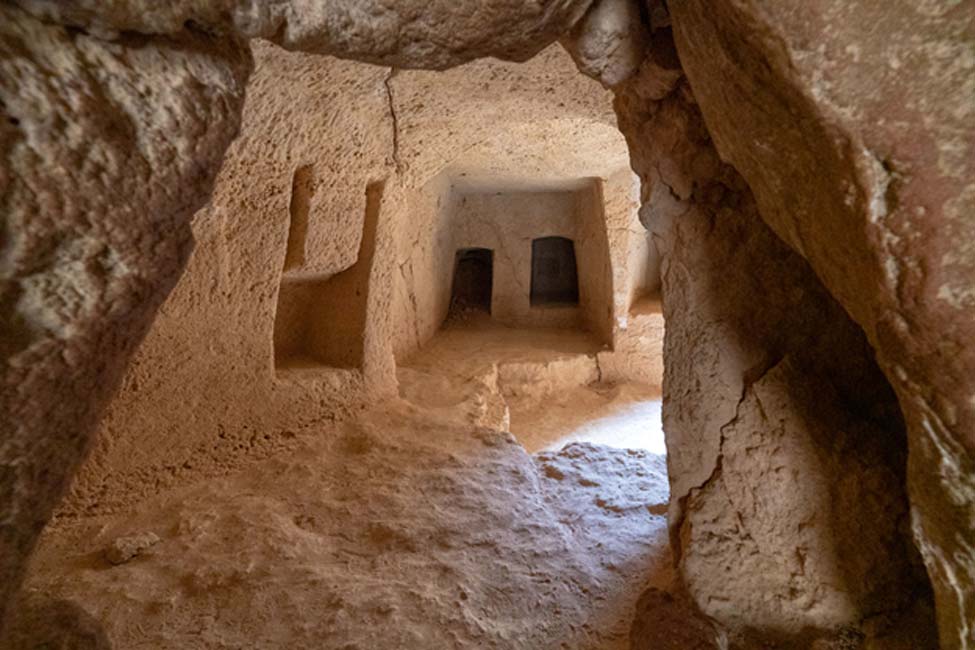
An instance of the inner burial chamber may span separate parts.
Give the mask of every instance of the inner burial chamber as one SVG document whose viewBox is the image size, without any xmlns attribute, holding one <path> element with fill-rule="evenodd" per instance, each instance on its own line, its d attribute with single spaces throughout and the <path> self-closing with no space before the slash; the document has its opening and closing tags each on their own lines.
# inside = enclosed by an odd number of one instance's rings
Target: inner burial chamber
<svg viewBox="0 0 975 650">
<path fill-rule="evenodd" d="M 647 249 L 645 231 L 638 220 L 635 192 L 636 178 L 624 167 L 604 178 L 583 176 L 553 181 L 534 169 L 524 179 L 503 179 L 464 167 L 450 170 L 435 185 L 439 218 L 430 229 L 418 229 L 411 261 L 428 262 L 429 277 L 446 280 L 450 306 L 440 327 L 416 350 L 398 359 L 401 396 L 426 406 L 461 402 L 469 397 L 465 387 L 489 367 L 498 377 L 490 383 L 492 408 L 471 415 L 481 425 L 508 431 L 530 453 L 556 451 L 571 442 L 585 442 L 662 454 L 665 450 L 660 422 L 660 359 L 663 335 L 662 314 L 627 313 L 629 295 L 643 291 L 647 266 L 656 262 Z M 421 313 L 435 304 L 416 278 L 414 266 L 413 288 L 403 306 Z M 501 162 L 518 150 L 510 146 L 492 152 Z M 456 391 L 433 390 L 431 379 L 460 388 Z M 531 153 L 537 145 L 526 137 L 517 146 Z"/>
<path fill-rule="evenodd" d="M 455 259 L 450 310 L 455 313 L 471 311 L 478 311 L 490 314 L 491 310 L 493 283 L 493 251 L 485 248 L 471 248 L 459 250 L 456 254 Z"/>
<path fill-rule="evenodd" d="M 532 243 L 532 259 L 530 301 L 532 306 L 579 304 L 579 284 L 574 243 L 569 238 L 554 236 L 534 239 Z"/>
<path fill-rule="evenodd" d="M 412 271 L 403 275 L 403 319 L 416 321 L 416 339 L 395 352 L 400 360 L 429 342 L 441 327 L 459 324 L 449 316 L 467 306 L 487 315 L 499 326 L 534 329 L 556 328 L 585 332 L 596 346 L 614 346 L 622 331 L 617 319 L 625 316 L 625 302 L 640 274 L 638 237 L 631 234 L 641 228 L 633 198 L 636 179 L 627 169 L 613 166 L 605 178 L 580 175 L 584 160 L 573 165 L 573 178 L 547 179 L 538 169 L 525 169 L 526 178 L 515 181 L 465 167 L 448 169 L 429 184 L 423 194 L 436 197 L 436 209 L 415 208 L 416 233 L 409 238 L 417 243 L 399 265 Z M 469 250 L 491 250 L 490 283 L 486 271 L 488 261 L 464 257 Z M 512 155 L 510 143 L 504 151 L 488 150 L 503 160 Z M 532 153 L 534 145 L 530 141 L 518 143 L 521 149 Z"/>
</svg>

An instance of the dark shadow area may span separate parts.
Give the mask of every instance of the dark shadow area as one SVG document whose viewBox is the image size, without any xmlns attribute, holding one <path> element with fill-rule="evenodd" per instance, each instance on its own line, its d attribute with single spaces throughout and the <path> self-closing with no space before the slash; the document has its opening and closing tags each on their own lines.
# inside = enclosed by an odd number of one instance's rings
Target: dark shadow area
<svg viewBox="0 0 975 650">
<path fill-rule="evenodd" d="M 0 640 L 0 647 L 9 650 L 110 650 L 112 646 L 99 621 L 77 603 L 63 599 L 53 598 L 45 594 L 26 592 L 15 602 Z"/>
<path fill-rule="evenodd" d="M 532 306 L 538 306 L 554 304 L 579 304 L 579 290 L 575 250 L 572 240 L 562 237 L 544 237 L 532 240 L 532 265 L 530 302 Z"/>
<path fill-rule="evenodd" d="M 451 312 L 466 311 L 481 311 L 491 314 L 491 308 L 493 285 L 493 251 L 485 248 L 468 248 L 457 251 L 455 260 L 450 309 Z"/>
</svg>

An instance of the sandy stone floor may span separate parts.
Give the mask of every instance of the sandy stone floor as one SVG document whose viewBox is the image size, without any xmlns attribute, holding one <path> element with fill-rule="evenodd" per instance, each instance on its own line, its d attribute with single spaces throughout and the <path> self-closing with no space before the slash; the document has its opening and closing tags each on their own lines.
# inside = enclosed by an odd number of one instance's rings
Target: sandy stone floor
<svg viewBox="0 0 975 650">
<path fill-rule="evenodd" d="M 602 384 L 596 355 L 602 347 L 585 331 L 550 329 L 515 329 L 476 319 L 442 330 L 429 344 L 406 362 L 399 372 L 402 397 L 434 409 L 483 408 L 483 412 L 468 412 L 470 421 L 510 431 L 528 451 L 557 450 L 570 442 L 591 442 L 619 448 L 644 449 L 657 454 L 666 454 L 661 419 L 661 396 L 658 388 L 637 383 Z"/>
<path fill-rule="evenodd" d="M 531 443 L 541 449 L 556 433 L 558 417 L 534 418 L 522 408 L 558 391 L 592 390 L 596 402 L 630 404 L 648 396 L 634 387 L 584 389 L 584 382 L 595 377 L 590 344 L 582 337 L 554 333 L 531 338 L 547 345 L 519 349 L 518 332 L 486 337 L 481 352 L 444 366 L 463 334 L 451 333 L 401 371 L 402 398 L 348 422 L 300 439 L 295 448 L 231 476 L 208 480 L 155 498 L 129 514 L 66 524 L 45 539 L 28 581 L 34 595 L 22 609 L 18 643 L 50 643 L 82 635 L 91 643 L 73 646 L 156 650 L 210 648 L 323 648 L 337 650 L 483 648 L 538 650 L 622 650 L 629 648 L 636 608 L 658 607 L 662 616 L 652 635 L 679 640 L 682 612 L 663 592 L 673 581 L 665 518 L 668 489 L 664 456 L 581 441 L 531 455 L 503 425 L 515 421 L 527 432 L 535 421 L 551 429 Z"/>
<path fill-rule="evenodd" d="M 666 451 L 661 424 L 661 401 L 658 389 L 635 383 L 584 386 L 566 390 L 552 396 L 542 404 L 532 399 L 509 399 L 510 428 L 519 442 L 531 453 L 557 450 L 571 442 L 587 442 L 625 449 L 642 449 L 662 456 Z"/>
</svg>

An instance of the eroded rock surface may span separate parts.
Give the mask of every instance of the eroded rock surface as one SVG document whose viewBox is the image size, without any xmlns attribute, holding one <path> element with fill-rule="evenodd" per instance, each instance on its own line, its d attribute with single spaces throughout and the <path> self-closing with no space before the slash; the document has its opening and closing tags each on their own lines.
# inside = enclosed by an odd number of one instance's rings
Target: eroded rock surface
<svg viewBox="0 0 975 650">
<path fill-rule="evenodd" d="M 109 39 L 122 30 L 150 34 L 174 34 L 183 31 L 187 24 L 223 34 L 244 38 L 266 38 L 287 49 L 326 54 L 397 67 L 441 69 L 478 58 L 490 56 L 514 60 L 526 60 L 567 32 L 585 13 L 592 0 L 546 0 L 528 3 L 518 0 L 485 3 L 478 0 L 421 0 L 391 3 L 380 0 L 335 0 L 313 3 L 290 0 L 255 2 L 251 0 L 182 0 L 164 3 L 140 0 L 106 3 L 95 0 L 19 0 L 19 4 L 38 17 L 91 30 Z"/>
<path fill-rule="evenodd" d="M 688 0 L 671 5 L 679 53 L 719 152 L 749 181 L 763 218 L 785 242 L 805 257 L 828 290 L 865 331 L 898 398 L 910 432 L 909 484 L 915 533 L 936 590 L 943 647 L 975 647 L 975 389 L 975 187 L 975 27 L 972 2 L 924 3 L 900 6 L 826 1 L 817 3 Z"/>
<path fill-rule="evenodd" d="M 64 530 L 40 548 L 30 586 L 83 605 L 116 648 L 190 649 L 228 645 L 238 648 L 349 647 L 624 650 L 637 598 L 648 585 L 666 589 L 672 580 L 664 515 L 653 513 L 666 501 L 667 485 L 661 456 L 578 443 L 533 459 L 509 435 L 492 429 L 434 423 L 424 408 L 402 403 L 301 440 L 297 449 L 230 476 L 152 499 L 130 515 L 92 520 Z M 150 552 L 113 568 L 99 554 L 106 541 L 144 530 L 151 525 L 162 539 Z"/>
<path fill-rule="evenodd" d="M 246 77 L 252 67 L 249 53 L 232 43 L 190 33 L 151 42 L 132 36 L 110 44 L 64 28 L 43 24 L 6 3 L 0 10 L 0 234 L 0 356 L 4 363 L 0 384 L 0 605 L 18 585 L 24 560 L 87 449 L 92 428 L 159 305 L 180 274 L 191 244 L 188 217 L 206 201 L 225 149 L 237 133 Z"/>
<path fill-rule="evenodd" d="M 618 107 L 644 191 L 643 217 L 664 252 L 664 309 L 668 319 L 665 417 L 671 439 L 672 533 L 691 595 L 707 614 L 737 631 L 755 627 L 787 636 L 915 611 L 921 628 L 928 622 L 923 590 L 905 533 L 903 427 L 892 393 L 874 364 L 870 341 L 899 397 L 911 437 L 910 480 L 915 532 L 937 590 L 943 646 L 973 644 L 975 557 L 972 450 L 975 445 L 972 189 L 970 2 L 892 10 L 862 3 L 673 2 L 678 42 L 695 94 L 681 70 L 665 11 L 654 2 L 637 12 L 655 32 L 648 42 L 633 23 L 633 4 L 603 0 L 581 21 L 591 3 L 371 3 L 119 2 L 20 0 L 37 17 L 69 23 L 107 40 L 39 23 L 8 4 L 0 10 L 0 192 L 4 246 L 0 259 L 0 348 L 7 362 L 2 380 L 0 464 L 0 603 L 16 585 L 25 556 L 87 446 L 87 435 L 160 301 L 176 279 L 189 246 L 188 216 L 203 203 L 237 123 L 250 57 L 231 39 L 265 37 L 282 46 L 400 66 L 443 67 L 479 56 L 527 57 L 579 25 L 565 40 L 585 71 L 620 89 Z M 86 579 L 57 589 L 102 592 L 113 636 L 135 642 L 136 632 L 113 611 L 148 615 L 156 642 L 185 648 L 185 632 L 242 598 L 248 612 L 270 607 L 267 620 L 237 613 L 214 631 L 216 641 L 246 645 L 278 632 L 300 644 L 326 633 L 370 645 L 375 629 L 389 629 L 387 643 L 423 644 L 444 618 L 472 645 L 542 647 L 554 637 L 585 648 L 602 624 L 577 629 L 579 617 L 610 615 L 590 603 L 597 571 L 573 544 L 530 461 L 494 430 L 485 428 L 470 438 L 504 459 L 469 462 L 475 481 L 410 465 L 415 442 L 354 430 L 327 444 L 343 465 L 277 459 L 271 464 L 341 497 L 322 506 L 288 490 L 268 497 L 244 479 L 224 478 L 215 495 L 190 491 L 188 504 L 162 504 L 172 528 L 157 557 L 138 557 L 116 569 L 126 587 L 111 587 L 86 556 L 72 558 Z M 414 521 L 393 466 L 410 467 L 414 501 L 464 509 L 463 533 L 522 525 L 513 564 L 487 535 L 472 546 L 491 550 L 470 573 L 491 565 L 503 576 L 504 608 L 451 591 L 465 562 L 450 555 L 462 527 L 444 529 L 435 509 Z M 377 92 L 368 106 L 392 120 L 389 167 L 402 168 L 393 70 L 367 79 Z M 305 606 L 295 584 L 307 584 L 327 613 L 321 628 L 272 629 Z M 325 590 L 319 567 L 369 547 L 345 588 Z M 483 518 L 469 517 L 485 484 L 543 519 L 514 519 L 495 493 Z M 309 188 L 317 182 L 283 159 L 274 168 L 285 188 Z M 405 559 L 402 582 L 370 581 L 391 553 Z M 243 541 L 245 564 L 225 548 L 227 533 Z M 359 461 L 377 447 L 393 449 L 377 466 Z M 269 593 L 259 591 L 278 564 L 289 566 Z M 417 547 L 442 547 L 411 571 Z M 360 504 L 359 485 L 391 500 Z M 229 445 L 262 446 L 257 429 Z M 236 234 L 225 214 L 213 241 Z M 501 625 L 508 611 L 526 618 L 524 628 Z M 125 477 L 149 492 L 157 475 Z M 634 75 L 634 51 L 642 43 L 649 54 Z M 244 290 L 273 296 L 271 284 L 253 283 Z M 171 481 L 185 465 L 161 465 Z M 430 452 L 447 466 L 457 460 L 437 449 Z M 485 420 L 497 425 L 499 409 L 485 408 Z M 38 579 L 53 585 L 63 566 Z M 621 515 L 612 499 L 596 507 Z M 173 629 L 158 612 L 178 613 Z M 542 577 L 523 571 L 542 562 Z"/>
<path fill-rule="evenodd" d="M 604 86 L 615 87 L 636 73 L 645 56 L 645 47 L 649 37 L 647 26 L 642 17 L 640 4 L 635 0 L 597 0 L 583 18 L 573 29 L 570 35 L 562 41 L 582 72 L 600 81 Z"/>
<path fill-rule="evenodd" d="M 875 364 L 866 338 L 822 286 L 802 258 L 782 242 L 762 220 L 742 179 L 718 158 L 674 50 L 665 15 L 656 14 L 648 60 L 622 90 L 616 103 L 645 192 L 642 216 L 663 255 L 663 300 L 666 319 L 664 397 L 664 426 L 668 439 L 673 539 L 689 594 L 704 612 L 739 636 L 754 628 L 785 639 L 857 625 L 865 616 L 910 604 L 891 595 L 907 596 L 918 577 L 907 530 L 907 508 L 904 487 L 904 434 L 894 395 Z"/>
</svg>

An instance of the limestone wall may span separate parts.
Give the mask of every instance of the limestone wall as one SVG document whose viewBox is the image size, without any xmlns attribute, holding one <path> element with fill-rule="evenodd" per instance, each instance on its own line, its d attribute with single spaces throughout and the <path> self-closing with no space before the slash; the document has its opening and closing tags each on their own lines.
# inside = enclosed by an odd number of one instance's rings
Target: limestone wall
<svg viewBox="0 0 975 650">
<path fill-rule="evenodd" d="M 240 456 L 262 456 L 280 447 L 288 433 L 332 413 L 339 417 L 364 402 L 395 391 L 391 352 L 380 343 L 361 350 L 355 362 L 299 379 L 275 369 L 274 330 L 279 301 L 296 297 L 281 291 L 283 280 L 326 281 L 354 267 L 362 241 L 369 184 L 385 179 L 392 170 L 392 128 L 384 81 L 388 70 L 309 55 L 291 54 L 261 42 L 252 44 L 257 68 L 248 86 L 241 135 L 229 149 L 209 206 L 196 214 L 193 223 L 196 246 L 186 270 L 140 348 L 100 428 L 96 445 L 62 510 L 67 515 L 106 510 L 195 475 L 224 471 Z M 302 260 L 285 269 L 292 213 L 308 210 Z M 375 266 L 368 313 L 381 311 L 390 298 L 383 294 L 391 268 Z M 386 251 L 392 240 L 388 221 L 378 224 L 377 247 Z M 373 318 L 359 321 L 359 328 L 388 328 L 387 322 Z M 388 190 L 381 200 L 389 204 L 394 198 Z M 380 251 L 378 260 L 391 259 Z"/>
<path fill-rule="evenodd" d="M 496 251 L 492 315 L 497 321 L 518 326 L 584 327 L 606 345 L 607 380 L 634 379 L 657 385 L 661 383 L 663 322 L 658 299 L 650 317 L 633 307 L 639 299 L 659 292 L 659 257 L 637 215 L 638 196 L 630 169 L 612 166 L 601 177 L 581 178 L 569 175 L 585 168 L 584 158 L 601 146 L 614 150 L 622 144 L 617 133 L 595 126 L 589 134 L 594 150 L 574 148 L 577 158 L 548 180 L 530 182 L 540 172 L 520 168 L 510 149 L 518 150 L 517 141 L 506 150 L 499 150 L 490 165 L 476 166 L 469 159 L 449 166 L 431 182 L 409 195 L 411 217 L 401 225 L 411 233 L 402 237 L 400 271 L 397 277 L 397 331 L 393 338 L 397 357 L 402 359 L 432 337 L 446 317 L 450 301 L 451 275 L 456 251 L 470 247 L 485 247 Z M 530 306 L 531 240 L 545 236 L 562 236 L 575 241 L 580 287 L 579 307 Z M 504 176 L 494 170 L 510 160 Z M 520 169 L 526 175 L 520 179 L 512 176 Z M 611 354 L 618 347 L 622 354 Z"/>
<path fill-rule="evenodd" d="M 907 529 L 906 436 L 896 399 L 863 332 L 825 288 L 805 259 L 776 236 L 763 219 L 749 188 L 733 168 L 719 160 L 671 41 L 666 19 L 654 31 L 654 44 L 640 73 L 621 89 L 616 103 L 643 183 L 641 216 L 662 259 L 662 307 L 667 319 L 663 412 L 672 496 L 670 511 L 672 543 L 686 588 L 702 611 L 737 635 L 752 633 L 809 644 L 816 635 L 891 616 L 883 625 L 902 624 L 918 596 L 923 600 L 925 581 Z"/>
<path fill-rule="evenodd" d="M 580 252 L 583 245 L 580 235 L 580 190 L 544 191 L 464 193 L 458 199 L 454 240 L 455 249 L 481 247 L 493 250 L 495 259 L 492 293 L 492 319 L 515 326 L 540 326 L 581 328 L 589 324 L 580 305 L 558 305 L 534 306 L 530 304 L 532 273 L 532 243 L 535 238 L 554 236 L 566 238 L 575 242 L 579 280 L 580 302 L 592 299 L 591 279 L 595 279 L 594 270 Z"/>
<path fill-rule="evenodd" d="M 400 220 L 396 254 L 396 271 L 394 275 L 393 330 L 393 350 L 397 359 L 404 358 L 431 338 L 440 327 L 449 311 L 452 275 L 455 253 L 453 232 L 451 225 L 456 209 L 457 195 L 452 192 L 450 176 L 439 174 L 428 182 L 405 196 L 407 218 Z"/>
<path fill-rule="evenodd" d="M 406 354 L 434 335 L 446 314 L 464 194 L 452 179 L 488 175 L 493 182 L 609 179 L 603 198 L 618 217 L 636 221 L 632 174 L 628 173 L 625 143 L 615 127 L 610 94 L 578 73 L 570 59 L 557 45 L 525 65 L 478 62 L 448 73 L 402 72 L 318 56 L 289 53 L 257 40 L 252 46 L 257 67 L 248 87 L 241 135 L 228 152 L 209 206 L 196 214 L 192 225 L 197 243 L 186 270 L 138 352 L 100 428 L 95 447 L 61 509 L 61 516 L 110 511 L 167 486 L 225 471 L 288 446 L 291 434 L 324 419 L 344 418 L 363 405 L 396 394 L 394 354 Z M 580 141 L 579 155 L 550 166 L 565 141 Z M 572 198 L 556 211 L 571 222 L 579 202 Z M 608 286 L 593 285 L 592 294 L 609 306 Z M 592 216 L 588 228 L 599 236 L 602 217 Z M 626 265 L 625 243 L 613 259 Z M 524 146 L 540 133 L 542 146 Z"/>
<path fill-rule="evenodd" d="M 602 184 L 601 218 L 585 231 L 587 241 L 601 239 L 595 249 L 606 251 L 609 219 L 624 220 L 638 229 L 636 189 L 624 140 L 617 129 L 611 93 L 580 74 L 568 56 L 560 48 L 551 48 L 528 62 L 518 65 L 481 62 L 438 73 L 415 71 L 398 71 L 390 83 L 397 113 L 399 155 L 404 186 L 409 188 L 410 217 L 404 220 L 396 279 L 396 331 L 393 343 L 397 358 L 404 358 L 432 337 L 447 315 L 454 252 L 462 245 L 454 240 L 455 217 L 462 196 L 489 190 L 515 193 L 549 187 L 580 186 L 589 182 Z M 600 338 L 611 345 L 613 340 L 612 320 L 617 314 L 614 286 L 625 286 L 608 275 L 590 288 L 599 292 L 588 321 L 595 324 Z M 628 257 L 611 249 L 613 272 L 628 278 Z M 548 311 L 549 324 L 570 323 L 575 316 L 570 312 Z M 605 312 L 606 305 L 613 305 L 613 317 Z M 597 319 L 595 304 L 603 304 Z M 582 254 L 590 255 L 585 243 Z"/>
<path fill-rule="evenodd" d="M 690 0 L 671 4 L 677 49 L 717 150 L 747 181 L 764 222 L 809 264 L 815 276 L 864 332 L 896 396 L 907 427 L 907 480 L 913 531 L 935 589 L 942 648 L 975 648 L 975 346 L 975 219 L 975 101 L 975 27 L 972 0 L 947 3 L 753 2 Z"/>
<path fill-rule="evenodd" d="M 531 3 L 504 2 L 478 13 L 468 3 L 368 3 L 373 12 L 311 11 L 301 3 L 178 3 L 21 0 L 0 9 L 0 141 L 4 247 L 0 275 L 4 365 L 0 603 L 15 586 L 34 540 L 87 448 L 92 427 L 185 259 L 189 216 L 209 195 L 213 175 L 234 136 L 250 62 L 237 39 L 267 36 L 288 47 L 398 64 L 440 67 L 489 54 L 525 58 L 561 35 L 584 70 L 617 87 L 617 106 L 642 185 L 643 216 L 655 239 L 623 246 L 632 259 L 642 245 L 661 254 L 663 307 L 668 315 L 665 419 L 670 445 L 673 532 L 687 584 L 699 605 L 731 628 L 768 627 L 778 633 L 856 622 L 889 606 L 884 597 L 912 579 L 902 522 L 907 522 L 902 411 L 907 424 L 910 519 L 936 592 L 943 646 L 968 648 L 973 638 L 973 394 L 971 203 L 971 1 L 901 5 L 837 2 L 674 2 L 675 50 L 667 8 L 658 3 L 601 2 L 580 22 L 589 2 L 568 2 L 549 12 Z M 417 298 L 446 250 L 442 239 L 405 245 L 396 224 L 444 219 L 442 187 L 416 198 L 415 191 L 451 165 L 504 176 L 515 159 L 536 170 L 572 170 L 578 161 L 605 163 L 599 173 L 586 166 L 567 175 L 610 178 L 615 150 L 597 146 L 601 126 L 613 131 L 605 92 L 579 76 L 555 49 L 522 67 L 486 62 L 423 82 L 425 73 L 403 73 L 278 52 L 257 44 L 258 71 L 248 89 L 243 135 L 229 151 L 210 204 L 193 226 L 200 247 L 136 357 L 64 515 L 103 510 L 195 475 L 216 472 L 287 443 L 288 431 L 392 391 L 392 353 L 419 344 L 435 327 L 443 300 Z M 330 369 L 276 366 L 274 326 L 278 312 L 298 320 L 318 290 L 355 299 L 362 349 Z M 627 332 L 651 332 L 653 273 L 625 286 L 614 277 L 614 304 L 625 295 Z M 521 140 L 549 142 L 548 149 L 516 150 L 498 168 L 495 153 Z M 875 348 L 900 407 L 872 359 Z M 281 351 L 294 351 L 297 340 L 280 335 Z M 403 325 L 377 315 L 404 314 Z"/>
<path fill-rule="evenodd" d="M 580 278 L 580 305 L 587 328 L 605 345 L 612 348 L 617 302 L 614 269 L 618 269 L 620 275 L 626 276 L 626 241 L 613 241 L 616 245 L 612 247 L 608 231 L 611 220 L 636 219 L 636 207 L 634 203 L 607 203 L 606 190 L 625 193 L 626 185 L 607 185 L 602 179 L 598 179 L 576 194 L 577 223 L 575 236 Z M 617 208 L 612 215 L 606 208 Z M 626 177 L 632 182 L 632 175 L 627 173 Z M 622 286 L 619 295 L 625 293 Z"/>
</svg>

